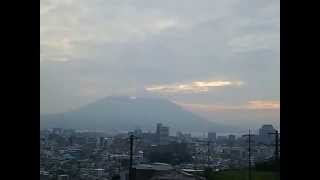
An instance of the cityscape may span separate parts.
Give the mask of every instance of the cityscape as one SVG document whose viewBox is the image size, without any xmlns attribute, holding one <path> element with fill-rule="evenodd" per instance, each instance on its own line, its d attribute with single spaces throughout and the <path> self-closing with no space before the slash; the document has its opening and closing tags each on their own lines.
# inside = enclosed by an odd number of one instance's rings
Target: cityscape
<svg viewBox="0 0 320 180">
<path fill-rule="evenodd" d="M 244 134 L 240 136 L 232 134 L 224 136 L 219 136 L 214 132 L 207 132 L 206 137 L 194 137 L 189 133 L 177 132 L 175 136 L 170 136 L 170 127 L 160 123 L 155 125 L 154 132 L 146 132 L 140 129 L 136 129 L 130 132 L 110 135 L 106 132 L 80 131 L 73 129 L 54 128 L 50 129 L 44 129 L 40 131 L 40 174 L 41 180 L 48 180 L 55 179 L 62 180 L 66 179 L 71 180 L 107 180 L 111 179 L 128 180 L 130 175 L 132 179 L 141 180 L 156 179 L 189 180 L 206 179 L 204 172 L 208 168 L 215 172 L 226 171 L 232 169 L 246 169 L 249 165 L 254 168 L 256 163 L 266 162 L 280 157 L 279 145 L 274 143 L 280 143 L 280 136 L 274 136 L 281 134 L 271 125 L 262 125 L 258 134 Z M 248 149 L 249 145 L 248 136 L 250 135 L 252 140 L 250 153 Z M 132 143 L 132 153 L 131 151 L 130 143 Z M 132 163 L 130 168 L 130 158 Z M 132 174 L 129 173 L 130 169 Z"/>
<path fill-rule="evenodd" d="M 257 1 L 247 0 L 182 0 L 40 0 L 40 180 L 280 180 L 280 0 Z M 287 129 L 282 128 L 282 134 Z"/>
</svg>

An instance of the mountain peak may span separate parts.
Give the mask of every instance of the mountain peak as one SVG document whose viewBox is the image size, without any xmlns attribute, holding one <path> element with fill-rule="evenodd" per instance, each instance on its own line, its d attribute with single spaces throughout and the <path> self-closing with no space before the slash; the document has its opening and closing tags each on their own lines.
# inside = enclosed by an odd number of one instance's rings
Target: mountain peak
<svg viewBox="0 0 320 180">
<path fill-rule="evenodd" d="M 182 108 L 176 104 L 168 100 L 162 98 L 154 97 L 121 96 L 120 96 L 110 96 L 86 105 L 80 108 L 64 113 L 52 115 L 46 115 L 41 117 L 42 125 L 49 128 L 52 127 L 60 127 L 80 129 L 118 130 L 131 130 L 136 127 L 140 127 L 147 130 L 154 130 L 157 123 L 163 123 L 170 127 L 172 131 L 182 131 L 195 132 L 212 131 L 223 132 L 228 128 L 224 126 L 211 122 L 196 115 Z"/>
</svg>

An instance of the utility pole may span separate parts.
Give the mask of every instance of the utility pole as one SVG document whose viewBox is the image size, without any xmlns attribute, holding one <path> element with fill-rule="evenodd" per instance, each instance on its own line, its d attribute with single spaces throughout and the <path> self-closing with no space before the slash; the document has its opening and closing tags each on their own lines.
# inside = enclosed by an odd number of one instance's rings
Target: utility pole
<svg viewBox="0 0 320 180">
<path fill-rule="evenodd" d="M 206 140 L 208 141 L 202 140 L 198 140 L 198 142 L 205 142 L 207 146 L 207 165 L 209 168 L 210 156 L 210 144 L 214 142 L 212 141 Z"/>
<path fill-rule="evenodd" d="M 133 175 L 132 169 L 133 161 L 133 143 L 134 139 L 137 139 L 137 137 L 132 134 L 131 134 L 129 138 L 130 142 L 130 156 L 129 171 L 129 180 L 134 180 Z"/>
<path fill-rule="evenodd" d="M 273 133 L 268 133 L 274 135 L 275 135 L 275 145 L 274 143 L 275 147 L 274 157 L 275 159 L 275 169 L 277 177 L 278 178 L 280 178 L 280 169 L 278 168 L 280 168 L 279 164 L 280 166 L 279 162 L 280 164 L 279 153 L 279 134 L 280 134 L 277 130 Z"/>
<path fill-rule="evenodd" d="M 251 163 L 252 165 L 251 159 L 252 161 L 251 154 L 252 150 L 251 143 L 253 135 L 252 136 L 251 131 L 249 128 L 249 134 L 244 136 L 248 136 L 248 164 L 249 168 L 248 166 L 249 170 L 248 174 L 249 176 L 249 180 L 252 180 L 252 167 Z"/>
<path fill-rule="evenodd" d="M 279 159 L 279 134 L 280 134 L 277 130 L 273 133 L 268 133 L 274 135 L 275 135 L 275 153 L 274 151 L 275 160 L 278 161 Z"/>
<path fill-rule="evenodd" d="M 209 168 L 210 156 L 210 141 L 207 141 L 207 164 Z"/>
<path fill-rule="evenodd" d="M 130 157 L 129 172 L 129 180 L 133 180 L 132 174 L 132 170 L 133 158 L 133 145 L 134 135 L 130 135 Z"/>
</svg>

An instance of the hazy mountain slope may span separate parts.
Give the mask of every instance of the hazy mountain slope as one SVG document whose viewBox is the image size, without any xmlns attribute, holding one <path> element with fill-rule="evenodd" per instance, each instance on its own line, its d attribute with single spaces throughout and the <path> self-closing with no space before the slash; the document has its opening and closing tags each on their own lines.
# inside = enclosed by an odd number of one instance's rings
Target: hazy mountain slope
<svg viewBox="0 0 320 180">
<path fill-rule="evenodd" d="M 139 127 L 143 129 L 154 130 L 157 123 L 162 123 L 165 125 L 170 126 L 170 129 L 174 131 L 178 130 L 186 132 L 190 131 L 195 132 L 204 132 L 208 131 L 225 132 L 234 130 L 233 128 L 210 122 L 194 114 L 167 100 L 155 98 L 136 98 L 136 99 L 128 97 L 108 97 L 75 110 L 59 114 L 47 115 L 41 115 L 41 126 L 46 128 L 59 127 L 80 129 L 113 130 L 131 130 L 137 127 Z"/>
</svg>

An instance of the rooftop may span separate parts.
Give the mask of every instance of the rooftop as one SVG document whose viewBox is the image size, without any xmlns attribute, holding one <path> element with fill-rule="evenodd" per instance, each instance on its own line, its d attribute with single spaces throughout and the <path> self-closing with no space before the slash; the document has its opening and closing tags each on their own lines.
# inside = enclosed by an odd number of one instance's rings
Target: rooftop
<svg viewBox="0 0 320 180">
<path fill-rule="evenodd" d="M 136 169 L 145 170 L 149 170 L 164 171 L 171 170 L 174 168 L 171 165 L 163 163 L 154 163 L 152 164 L 140 164 L 133 167 Z"/>
</svg>

